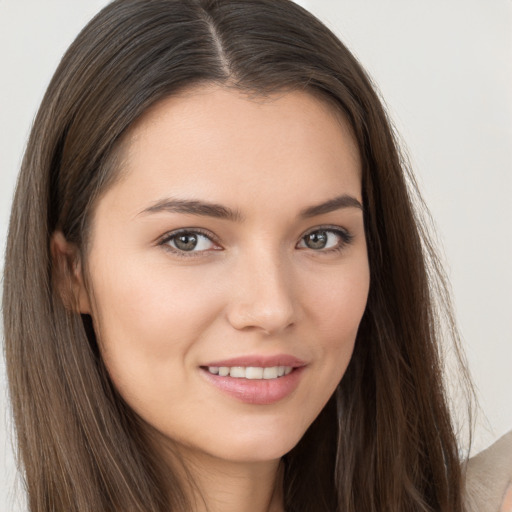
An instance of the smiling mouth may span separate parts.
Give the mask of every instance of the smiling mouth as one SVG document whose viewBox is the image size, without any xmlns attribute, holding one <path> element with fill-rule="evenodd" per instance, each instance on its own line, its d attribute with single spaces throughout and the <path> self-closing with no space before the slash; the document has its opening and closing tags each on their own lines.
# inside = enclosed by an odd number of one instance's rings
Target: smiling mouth
<svg viewBox="0 0 512 512">
<path fill-rule="evenodd" d="M 291 356 L 282 355 L 275 357 L 268 358 L 262 357 L 243 357 L 212 363 L 200 367 L 203 376 L 207 382 L 226 394 L 242 402 L 253 405 L 268 405 L 276 403 L 292 395 L 299 385 L 305 372 L 307 364 Z"/>
<path fill-rule="evenodd" d="M 276 379 L 290 374 L 293 370 L 293 366 L 284 366 L 262 367 L 250 366 L 246 367 L 242 366 L 235 366 L 231 367 L 223 366 L 209 366 L 203 368 L 213 375 L 217 375 L 221 377 L 229 377 L 241 379 L 256 380 L 267 380 Z"/>
</svg>

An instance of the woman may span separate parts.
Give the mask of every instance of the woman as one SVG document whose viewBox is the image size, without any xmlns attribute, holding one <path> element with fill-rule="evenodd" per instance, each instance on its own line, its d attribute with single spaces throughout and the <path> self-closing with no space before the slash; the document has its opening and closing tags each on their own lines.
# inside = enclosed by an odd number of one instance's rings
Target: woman
<svg viewBox="0 0 512 512">
<path fill-rule="evenodd" d="M 4 318 L 9 378 L 21 460 L 25 471 L 31 511 L 166 510 L 426 510 L 463 511 L 461 464 L 442 383 L 437 331 L 441 312 L 451 318 L 441 272 L 413 206 L 407 169 L 403 166 L 384 111 L 363 70 L 347 50 L 326 28 L 295 4 L 282 0 L 206 1 L 128 0 L 111 3 L 85 28 L 64 57 L 48 89 L 31 134 L 13 206 L 4 278 Z M 434 294 L 444 299 L 442 312 L 436 310 Z"/>
</svg>

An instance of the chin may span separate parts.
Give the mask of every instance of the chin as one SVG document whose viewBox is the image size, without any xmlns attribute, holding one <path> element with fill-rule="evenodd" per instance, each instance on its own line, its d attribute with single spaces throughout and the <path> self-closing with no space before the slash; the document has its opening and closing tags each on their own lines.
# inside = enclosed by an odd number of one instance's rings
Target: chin
<svg viewBox="0 0 512 512">
<path fill-rule="evenodd" d="M 280 459 L 297 445 L 304 434 L 306 429 L 302 428 L 291 428 L 283 426 L 282 428 L 276 429 L 268 428 L 242 432 L 235 432 L 228 436 L 222 436 L 222 441 L 220 438 L 215 450 L 211 450 L 216 457 L 235 462 L 261 462 Z"/>
</svg>

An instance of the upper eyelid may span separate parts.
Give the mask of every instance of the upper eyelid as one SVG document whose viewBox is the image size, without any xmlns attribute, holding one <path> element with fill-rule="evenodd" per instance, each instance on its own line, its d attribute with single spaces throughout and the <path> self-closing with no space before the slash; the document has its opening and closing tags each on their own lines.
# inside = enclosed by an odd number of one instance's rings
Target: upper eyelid
<svg viewBox="0 0 512 512">
<path fill-rule="evenodd" d="M 317 231 L 328 231 L 338 233 L 343 233 L 343 235 L 349 238 L 354 237 L 351 231 L 341 226 L 333 225 L 321 225 L 316 227 L 309 229 L 302 234 L 299 239 L 300 240 L 306 236 Z"/>
<path fill-rule="evenodd" d="M 324 230 L 325 231 L 347 231 L 347 229 L 342 227 L 343 226 L 331 225 L 320 225 L 312 228 L 310 228 L 304 232 L 302 236 L 304 236 L 312 232 Z"/>
<path fill-rule="evenodd" d="M 198 233 L 206 236 L 212 238 L 212 241 L 219 238 L 212 232 L 204 228 L 196 227 L 186 227 L 184 228 L 180 228 L 173 230 L 171 230 L 162 235 L 158 238 L 159 240 L 172 237 L 177 235 L 181 233 Z M 299 238 L 301 238 L 312 232 L 321 230 L 330 231 L 341 231 L 348 234 L 349 230 L 341 226 L 337 225 L 329 225 L 319 225 L 308 229 L 301 234 Z"/>
<path fill-rule="evenodd" d="M 157 244 L 163 244 L 165 243 L 174 237 L 179 235 L 183 233 L 195 233 L 204 236 L 208 238 L 213 242 L 220 245 L 219 239 L 216 235 L 209 231 L 202 228 L 180 228 L 175 230 L 170 231 L 161 236 L 157 240 Z"/>
</svg>

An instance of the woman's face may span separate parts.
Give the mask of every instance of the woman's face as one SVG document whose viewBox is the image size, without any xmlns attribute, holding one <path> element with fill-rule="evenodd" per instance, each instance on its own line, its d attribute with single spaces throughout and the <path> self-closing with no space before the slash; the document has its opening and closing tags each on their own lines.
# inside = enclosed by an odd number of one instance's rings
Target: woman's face
<svg viewBox="0 0 512 512">
<path fill-rule="evenodd" d="M 279 458 L 296 444 L 329 399 L 346 370 L 367 299 L 369 272 L 361 206 L 361 164 L 351 131 L 329 105 L 304 92 L 285 93 L 266 99 L 252 99 L 232 90 L 205 85 L 161 102 L 144 115 L 128 135 L 120 179 L 99 199 L 92 223 L 91 243 L 87 257 L 87 275 L 94 299 L 82 301 L 82 311 L 92 313 L 101 353 L 114 385 L 133 410 L 158 433 L 161 444 L 233 461 L 259 461 Z"/>
</svg>

